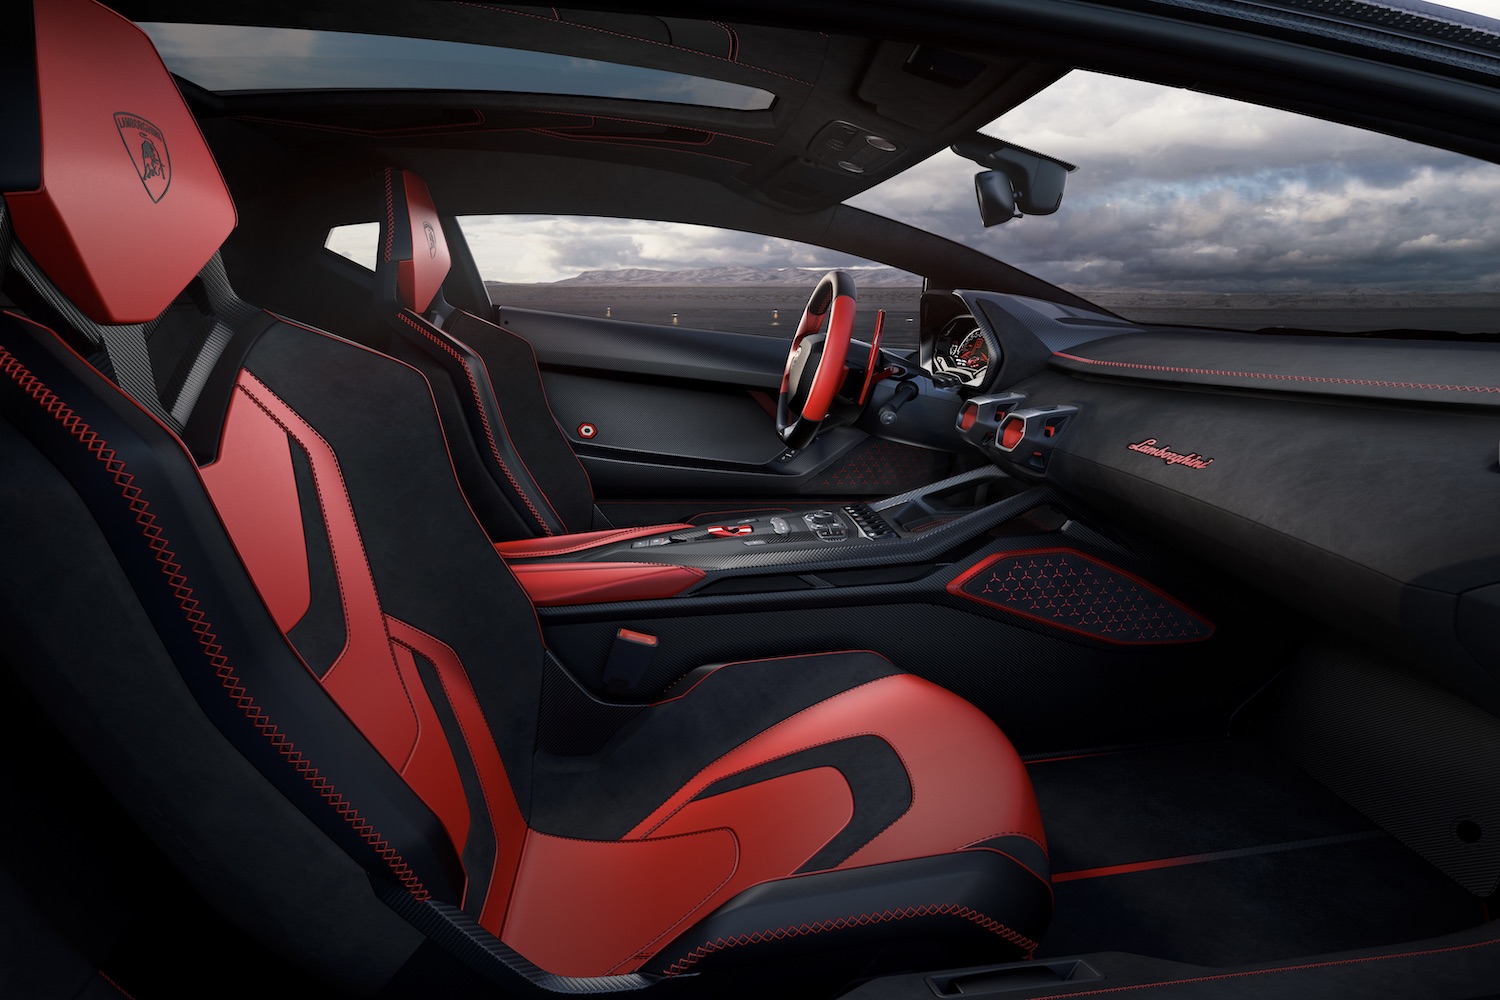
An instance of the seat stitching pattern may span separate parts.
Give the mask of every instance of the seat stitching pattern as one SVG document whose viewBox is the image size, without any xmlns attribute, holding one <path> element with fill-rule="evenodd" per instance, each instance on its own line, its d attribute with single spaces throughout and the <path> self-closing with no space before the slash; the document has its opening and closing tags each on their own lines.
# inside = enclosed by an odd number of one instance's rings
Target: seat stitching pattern
<svg viewBox="0 0 1500 1000">
<path fill-rule="evenodd" d="M 1004 831 L 979 838 L 959 848 L 965 850 L 973 848 L 988 841 L 1002 837 L 1014 836 L 1029 840 L 1038 846 L 1050 860 L 1050 856 L 1045 845 L 1033 835 L 1022 831 Z"/>
<path fill-rule="evenodd" d="M 790 939 L 831 931 L 842 930 L 923 917 L 952 916 L 964 919 L 1022 949 L 1028 957 L 1036 950 L 1038 943 L 988 915 L 962 904 L 944 903 L 901 908 L 844 917 L 719 938 L 706 942 L 672 964 L 666 971 L 666 976 L 679 976 L 687 973 L 699 962 L 709 955 L 737 947 Z"/>
<path fill-rule="evenodd" d="M 270 719 L 246 690 L 220 645 L 212 624 L 202 610 L 170 544 L 124 461 L 96 431 L 5 348 L 0 346 L 0 370 L 30 396 L 93 456 L 111 475 L 133 514 L 193 633 L 226 693 L 250 722 L 339 815 L 390 867 L 392 872 L 416 900 L 427 900 L 431 896 L 415 872 L 395 849 Z"/>
</svg>

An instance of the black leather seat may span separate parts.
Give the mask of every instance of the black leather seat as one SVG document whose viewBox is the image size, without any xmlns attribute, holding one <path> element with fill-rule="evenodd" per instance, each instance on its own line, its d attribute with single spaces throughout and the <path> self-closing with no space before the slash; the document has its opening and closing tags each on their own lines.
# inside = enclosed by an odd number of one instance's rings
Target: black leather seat
<svg viewBox="0 0 1500 1000">
<path fill-rule="evenodd" d="M 45 129 L 36 185 L 5 192 L 7 283 L 25 307 L 0 317 L 0 414 L 76 493 L 81 518 L 62 561 L 104 546 L 125 584 L 92 597 L 99 610 L 150 623 L 137 638 L 51 624 L 76 617 L 35 615 L 20 626 L 37 652 L 20 670 L 59 714 L 93 713 L 73 734 L 127 802 L 143 787 L 162 800 L 134 805 L 180 818 L 152 829 L 165 850 L 244 926 L 313 962 L 359 948 L 333 939 L 369 933 L 372 952 L 412 953 L 388 923 L 394 911 L 445 956 L 499 982 L 563 976 L 671 976 L 816 951 L 824 973 L 850 975 L 874 958 L 898 966 L 924 961 L 1001 960 L 1030 956 L 1049 921 L 1051 898 L 1042 825 L 1024 768 L 1002 733 L 972 705 L 868 652 L 853 651 L 741 663 L 698 672 L 657 705 L 616 705 L 593 699 L 546 650 L 528 599 L 480 526 L 456 479 L 427 378 L 400 360 L 238 304 L 213 261 L 235 213 L 207 146 L 145 35 L 91 0 L 38 0 L 38 103 Z M 135 719 L 100 697 L 139 688 L 145 704 L 174 704 L 181 686 L 204 716 L 168 715 L 160 725 L 187 733 L 162 769 L 185 777 L 164 787 L 139 771 Z M 254 798 L 268 785 L 282 805 L 258 809 L 253 840 L 195 810 L 194 785 Z M 156 369 L 163 362 L 203 373 L 191 405 L 165 419 Z M 152 340 L 183 286 L 209 319 L 153 349 Z M 170 147 L 170 188 L 158 195 L 132 156 L 136 138 Z M 45 573 L 26 583 L 29 606 L 70 607 L 76 595 Z M 353 864 L 370 880 L 318 890 Z M 235 762 L 204 776 L 193 769 L 233 748 Z M 139 233 L 150 231 L 159 251 L 138 267 Z M 343 860 L 317 868 L 306 860 L 331 845 Z M 41 527 L 59 516 L 52 507 L 20 512 Z M 323 974 L 371 978 L 351 960 Z M 99 109 L 132 108 L 121 125 Z M 72 701 L 55 703 L 60 678 Z"/>
</svg>

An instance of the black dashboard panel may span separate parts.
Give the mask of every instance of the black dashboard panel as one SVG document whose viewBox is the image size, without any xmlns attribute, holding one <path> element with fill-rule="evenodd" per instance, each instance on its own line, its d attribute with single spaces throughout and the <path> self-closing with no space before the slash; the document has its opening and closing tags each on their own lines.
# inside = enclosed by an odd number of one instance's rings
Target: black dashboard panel
<svg viewBox="0 0 1500 1000">
<path fill-rule="evenodd" d="M 930 291 L 923 295 L 919 356 L 921 367 L 938 382 L 956 385 L 964 395 L 982 394 L 1043 370 L 1056 352 L 1126 331 L 1140 333 L 1143 328 L 1101 310 L 1092 310 L 1018 295 L 960 289 L 954 292 Z"/>
<path fill-rule="evenodd" d="M 1051 369 L 1006 387 L 1024 395 L 1024 406 L 1066 405 L 1078 409 L 1053 443 L 1044 480 L 1166 543 L 1183 547 L 1371 645 L 1403 653 L 1490 709 L 1500 706 L 1500 665 L 1489 656 L 1500 622 L 1477 628 L 1472 613 L 1457 630 L 1458 608 L 1500 582 L 1500 387 L 1500 358 L 1488 345 L 1398 343 L 1155 330 L 1089 343 L 1086 349 L 1059 349 Z"/>
</svg>

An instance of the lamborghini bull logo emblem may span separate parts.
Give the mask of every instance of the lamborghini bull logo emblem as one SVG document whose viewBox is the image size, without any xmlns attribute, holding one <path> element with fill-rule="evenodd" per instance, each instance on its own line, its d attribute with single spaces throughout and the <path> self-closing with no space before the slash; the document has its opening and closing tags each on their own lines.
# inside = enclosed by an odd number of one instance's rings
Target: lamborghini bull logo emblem
<svg viewBox="0 0 1500 1000">
<path fill-rule="evenodd" d="M 429 222 L 423 221 L 423 230 L 429 250 L 429 256 L 435 259 L 437 250 L 437 239 L 433 225 Z"/>
<path fill-rule="evenodd" d="M 121 112 L 114 115 L 116 126 L 144 187 L 153 202 L 160 202 L 170 186 L 171 178 L 171 162 L 163 132 L 148 120 L 132 114 Z"/>
</svg>

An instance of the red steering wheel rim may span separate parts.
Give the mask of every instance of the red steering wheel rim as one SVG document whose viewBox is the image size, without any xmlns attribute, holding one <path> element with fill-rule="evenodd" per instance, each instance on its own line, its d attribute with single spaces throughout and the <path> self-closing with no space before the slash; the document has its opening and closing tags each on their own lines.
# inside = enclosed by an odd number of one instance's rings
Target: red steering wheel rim
<svg viewBox="0 0 1500 1000">
<path fill-rule="evenodd" d="M 834 269 L 823 276 L 810 297 L 788 350 L 777 406 L 777 431 L 789 447 L 800 448 L 811 442 L 830 411 L 835 397 L 843 384 L 856 307 L 854 280 L 844 271 Z M 806 368 L 815 352 L 814 369 L 809 373 Z"/>
</svg>

